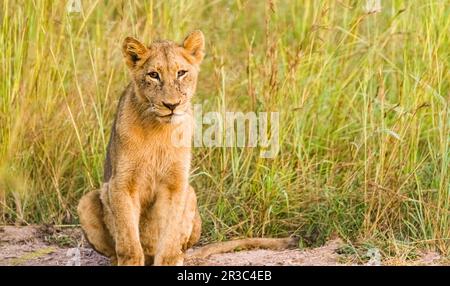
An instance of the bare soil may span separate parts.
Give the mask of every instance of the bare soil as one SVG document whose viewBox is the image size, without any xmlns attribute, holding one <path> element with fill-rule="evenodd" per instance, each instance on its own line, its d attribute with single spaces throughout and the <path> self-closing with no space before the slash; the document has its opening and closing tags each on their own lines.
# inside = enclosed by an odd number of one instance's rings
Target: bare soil
<svg viewBox="0 0 450 286">
<path fill-rule="evenodd" d="M 73 265 L 90 266 L 106 266 L 110 264 L 108 259 L 94 251 L 85 240 L 81 230 L 77 227 L 58 227 L 57 226 L 26 226 L 22 227 L 8 226 L 0 227 L 0 265 L 27 266 Z M 340 248 L 344 245 L 341 240 L 335 239 L 318 248 L 301 250 L 297 249 L 283 250 L 278 251 L 258 249 L 213 255 L 205 259 L 194 259 L 189 257 L 189 250 L 185 261 L 185 265 L 212 265 L 216 266 L 237 265 L 247 266 L 256 265 L 345 265 L 356 264 L 355 260 L 347 255 L 338 254 Z M 428 265 L 443 265 L 443 260 L 437 253 L 427 252 L 420 256 L 417 260 L 411 261 L 396 260 L 387 264 Z M 368 265 L 379 265 L 381 261 L 368 261 Z"/>
</svg>

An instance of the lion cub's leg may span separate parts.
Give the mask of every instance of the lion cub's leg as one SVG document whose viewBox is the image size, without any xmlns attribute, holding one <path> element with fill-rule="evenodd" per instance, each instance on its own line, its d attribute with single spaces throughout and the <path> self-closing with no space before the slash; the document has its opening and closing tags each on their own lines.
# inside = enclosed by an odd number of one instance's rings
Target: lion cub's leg
<svg viewBox="0 0 450 286">
<path fill-rule="evenodd" d="M 182 236 L 183 232 L 183 224 L 191 224 L 193 220 L 186 220 L 184 213 L 187 198 L 189 193 L 187 184 L 182 184 L 178 181 L 170 185 L 161 184 L 158 188 L 156 195 L 156 200 L 152 208 L 153 208 L 154 218 L 157 225 L 157 242 L 155 250 L 154 265 L 183 265 L 184 257 L 182 250 L 183 242 Z"/>
<path fill-rule="evenodd" d="M 88 241 L 96 251 L 110 258 L 113 265 L 116 258 L 114 243 L 113 239 L 105 225 L 103 218 L 103 207 L 100 198 L 100 192 L 96 190 L 83 195 L 78 205 L 78 213 L 82 228 Z"/>
<path fill-rule="evenodd" d="M 101 200 L 104 206 L 104 220 L 106 225 L 113 237 L 115 244 L 115 250 L 117 258 L 117 265 L 144 265 L 144 257 L 139 237 L 139 218 L 140 210 L 139 197 L 127 181 L 119 183 L 113 181 L 108 183 L 108 187 L 103 189 L 101 196 Z"/>
<path fill-rule="evenodd" d="M 179 238 L 172 240 L 173 244 L 169 247 L 168 251 L 174 251 L 172 259 L 169 255 L 165 255 L 162 264 L 178 264 L 182 263 L 183 257 L 182 251 L 188 249 L 199 240 L 201 231 L 201 219 L 198 211 L 196 195 L 193 188 L 190 186 L 184 202 L 184 207 L 180 225 L 174 230 L 178 232 L 171 235 Z M 142 214 L 140 224 L 140 237 L 145 256 L 145 265 L 153 265 L 159 241 L 165 239 L 162 235 L 162 227 L 164 223 L 162 219 L 168 214 L 164 210 L 168 207 L 166 199 L 166 196 L 162 195 L 153 206 Z M 168 223 L 173 224 L 177 222 L 173 220 Z"/>
<path fill-rule="evenodd" d="M 193 241 L 198 239 L 200 228 L 197 223 L 195 233 L 192 237 L 197 208 L 196 197 L 193 188 L 187 186 L 183 188 L 178 188 L 170 185 L 167 187 L 161 186 L 161 190 L 159 190 L 153 211 L 159 219 L 157 220 L 158 226 L 158 237 L 154 260 L 154 265 L 182 265 L 184 261 L 184 251 L 190 244 L 190 240 Z"/>
</svg>

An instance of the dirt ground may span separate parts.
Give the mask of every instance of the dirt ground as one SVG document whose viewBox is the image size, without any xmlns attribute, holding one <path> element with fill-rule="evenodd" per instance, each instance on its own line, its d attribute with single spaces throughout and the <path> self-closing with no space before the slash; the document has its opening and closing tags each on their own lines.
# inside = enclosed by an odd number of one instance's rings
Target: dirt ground
<svg viewBox="0 0 450 286">
<path fill-rule="evenodd" d="M 45 266 L 49 265 L 72 266 L 109 266 L 109 260 L 96 252 L 87 244 L 80 229 L 76 227 L 30 226 L 21 227 L 3 226 L 0 230 L 0 265 L 25 266 Z M 318 248 L 301 250 L 295 249 L 277 251 L 258 249 L 213 255 L 205 259 L 193 259 L 189 257 L 189 250 L 185 261 L 185 265 L 212 265 L 216 266 L 235 265 L 249 266 L 254 265 L 344 265 L 362 264 L 354 257 L 342 254 L 340 250 L 344 245 L 341 240 L 335 239 Z M 414 261 L 383 261 L 376 251 L 369 255 L 367 261 L 363 263 L 367 265 L 399 264 L 406 265 L 439 265 L 446 264 L 439 254 L 432 252 L 424 253 Z"/>
</svg>

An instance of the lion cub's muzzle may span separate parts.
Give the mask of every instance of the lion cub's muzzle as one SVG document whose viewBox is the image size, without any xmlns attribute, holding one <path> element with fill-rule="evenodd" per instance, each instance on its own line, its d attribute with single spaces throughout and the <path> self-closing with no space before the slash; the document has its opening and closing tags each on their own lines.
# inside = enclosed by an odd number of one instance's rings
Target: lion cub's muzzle
<svg viewBox="0 0 450 286">
<path fill-rule="evenodd" d="M 162 122 L 172 122 L 174 118 L 175 119 L 182 119 L 182 118 L 186 113 L 186 109 L 187 105 L 181 102 L 171 103 L 166 102 L 162 101 L 160 105 L 155 106 L 155 113 Z"/>
</svg>

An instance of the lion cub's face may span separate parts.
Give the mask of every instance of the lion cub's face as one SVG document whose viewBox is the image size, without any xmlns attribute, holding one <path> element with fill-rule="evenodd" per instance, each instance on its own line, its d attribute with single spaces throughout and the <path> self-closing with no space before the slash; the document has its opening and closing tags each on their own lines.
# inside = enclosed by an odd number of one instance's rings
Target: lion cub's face
<svg viewBox="0 0 450 286">
<path fill-rule="evenodd" d="M 199 66 L 203 58 L 204 52 L 204 37 L 201 31 L 194 31 L 187 36 L 182 45 L 178 45 L 169 41 L 160 41 L 152 43 L 148 48 L 135 39 L 129 37 L 125 39 L 123 46 L 123 53 L 131 73 L 132 79 L 135 85 L 136 95 L 136 100 L 142 108 L 145 115 L 150 115 L 154 118 L 163 123 L 171 123 L 180 122 L 184 117 L 189 107 L 190 100 L 195 92 L 197 79 L 199 70 Z"/>
</svg>

